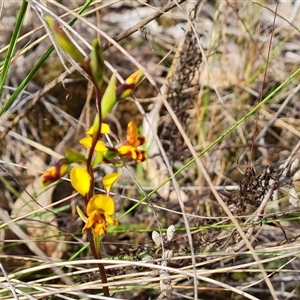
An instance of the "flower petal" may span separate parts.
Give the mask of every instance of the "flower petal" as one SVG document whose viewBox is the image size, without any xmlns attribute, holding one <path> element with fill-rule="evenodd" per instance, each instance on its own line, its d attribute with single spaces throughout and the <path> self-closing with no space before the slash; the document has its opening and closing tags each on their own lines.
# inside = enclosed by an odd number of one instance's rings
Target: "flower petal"
<svg viewBox="0 0 300 300">
<path fill-rule="evenodd" d="M 118 148 L 118 152 L 119 156 L 125 156 L 130 157 L 137 162 L 143 162 L 146 158 L 146 153 L 144 150 L 140 150 L 134 147 L 126 145 L 124 145 Z"/>
<path fill-rule="evenodd" d="M 83 196 L 85 196 L 88 192 L 90 188 L 90 184 L 91 178 L 87 171 L 84 169 L 80 167 L 75 167 L 71 170 L 70 175 L 71 183 L 74 189 Z"/>
<path fill-rule="evenodd" d="M 144 150 L 140 150 L 136 149 L 135 152 L 136 157 L 135 160 L 137 162 L 141 162 L 145 161 L 146 157 L 146 152 Z"/>
<path fill-rule="evenodd" d="M 144 144 L 145 142 L 145 137 L 141 135 L 138 135 L 136 138 L 135 144 L 132 146 L 137 147 Z"/>
<path fill-rule="evenodd" d="M 89 149 L 90 147 L 91 149 L 92 143 L 92 137 L 87 136 L 79 140 L 79 143 Z"/>
<path fill-rule="evenodd" d="M 96 223 L 94 227 L 94 234 L 97 236 L 104 234 L 108 233 L 107 232 L 106 223 L 104 222 L 99 222 L 101 223 Z"/>
<path fill-rule="evenodd" d="M 138 126 L 132 121 L 128 123 L 127 130 L 126 144 L 136 148 L 141 145 L 144 144 L 145 140 L 145 137 L 141 135 L 138 134 Z"/>
<path fill-rule="evenodd" d="M 92 137 L 88 136 L 84 137 L 85 138 L 80 139 L 79 143 L 86 147 L 86 148 L 90 149 L 92 145 Z M 100 152 L 104 152 L 108 150 L 108 149 L 102 141 L 97 141 L 97 143 L 95 147 L 95 151 Z"/>
<path fill-rule="evenodd" d="M 102 210 L 104 214 L 109 215 L 113 215 L 115 211 L 115 205 L 114 201 L 111 197 L 104 195 L 100 194 L 102 195 L 96 195 L 92 197 L 89 201 L 87 205 L 86 211 L 88 216 L 94 212 L 92 211 L 101 210 Z"/>
<path fill-rule="evenodd" d="M 113 185 L 118 179 L 120 177 L 120 173 L 113 173 L 109 174 L 106 174 L 103 179 L 102 181 L 104 189 L 109 193 Z"/>
<path fill-rule="evenodd" d="M 132 146 L 134 146 L 135 143 L 138 135 L 138 129 L 137 125 L 133 122 L 132 121 L 128 123 L 127 130 L 127 135 L 126 140 L 127 138 L 127 143 Z"/>
<path fill-rule="evenodd" d="M 104 152 L 108 150 L 108 149 L 105 145 L 103 141 L 97 141 L 95 148 L 95 151 L 98 152 Z"/>
<path fill-rule="evenodd" d="M 92 227 L 96 224 L 97 221 L 99 221 L 99 214 L 97 210 L 94 210 L 89 216 L 85 225 L 83 229 L 81 230 L 84 231 Z"/>
<path fill-rule="evenodd" d="M 117 225 L 118 225 L 118 221 L 114 219 L 110 216 L 109 215 L 105 215 L 106 219 L 106 221 L 108 224 Z"/>
<path fill-rule="evenodd" d="M 110 128 L 108 124 L 104 123 L 102 123 L 101 129 L 101 133 L 104 134 L 106 134 L 110 133 Z M 86 134 L 91 135 L 94 133 L 94 126 L 92 125 L 88 131 L 87 130 Z"/>
<path fill-rule="evenodd" d="M 127 145 L 123 145 L 119 147 L 118 150 L 118 154 L 121 156 L 127 156 L 132 157 L 132 150 L 136 149 L 135 148 L 131 146 Z"/>
</svg>

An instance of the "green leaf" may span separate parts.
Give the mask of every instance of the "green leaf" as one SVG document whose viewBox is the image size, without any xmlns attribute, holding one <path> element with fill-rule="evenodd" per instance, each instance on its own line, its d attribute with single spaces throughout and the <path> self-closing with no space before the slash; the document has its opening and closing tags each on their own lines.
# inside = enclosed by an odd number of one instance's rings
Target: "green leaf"
<svg viewBox="0 0 300 300">
<path fill-rule="evenodd" d="M 116 76 L 117 75 L 113 74 L 102 98 L 101 103 L 101 112 L 102 118 L 105 118 L 106 115 L 112 111 L 113 108 L 116 103 Z"/>
<path fill-rule="evenodd" d="M 103 162 L 103 152 L 96 152 L 95 158 L 94 158 L 92 162 L 92 166 L 94 167 L 98 165 Z"/>
<path fill-rule="evenodd" d="M 47 15 L 44 19 L 48 25 L 51 30 L 53 34 L 54 39 L 58 46 L 71 57 L 77 62 L 80 63 L 84 62 L 84 57 L 82 53 L 80 52 L 76 46 L 70 39 L 66 34 L 60 24 L 54 19 L 51 16 Z"/>
<path fill-rule="evenodd" d="M 95 116 L 93 124 L 93 132 L 92 134 L 94 140 L 98 135 L 100 128 L 100 121 L 99 114 L 98 112 Z"/>
<path fill-rule="evenodd" d="M 76 205 L 76 209 L 78 214 L 82 220 L 86 223 L 87 222 L 87 218 L 78 205 L 77 207 Z"/>
<path fill-rule="evenodd" d="M 92 46 L 93 48 L 91 52 L 91 57 L 90 64 L 92 75 L 96 85 L 100 89 L 101 85 L 102 87 L 104 69 L 105 69 L 103 54 L 101 47 L 98 40 L 94 39 L 92 42 Z"/>
<path fill-rule="evenodd" d="M 70 164 L 72 163 L 79 162 L 86 163 L 87 160 L 85 156 L 76 150 L 75 150 L 71 148 L 67 148 L 65 152 L 65 157 Z"/>
<path fill-rule="evenodd" d="M 18 37 L 19 37 L 23 22 L 25 17 L 28 4 L 27 1 L 23 0 L 18 15 L 14 28 L 6 55 L 4 63 L 3 68 L 0 75 L 0 96 L 1 96 L 3 89 L 3 87 L 6 81 L 8 72 L 10 66 L 11 60 L 13 56 L 17 42 Z"/>
</svg>

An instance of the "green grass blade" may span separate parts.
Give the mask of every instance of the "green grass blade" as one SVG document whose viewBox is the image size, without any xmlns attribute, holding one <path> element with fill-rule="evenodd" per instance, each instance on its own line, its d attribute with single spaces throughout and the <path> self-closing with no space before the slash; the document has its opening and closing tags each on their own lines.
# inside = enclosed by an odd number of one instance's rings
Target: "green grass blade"
<svg viewBox="0 0 300 300">
<path fill-rule="evenodd" d="M 22 26 L 26 12 L 28 4 L 27 1 L 23 0 L 16 22 L 12 35 L 9 45 L 9 46 L 4 63 L 2 71 L 0 77 L 0 96 L 2 95 L 3 89 L 12 58 L 16 47 L 17 42 Z"/>
<path fill-rule="evenodd" d="M 233 131 L 250 116 L 256 112 L 264 105 L 277 93 L 293 78 L 299 73 L 300 73 L 300 68 L 299 68 L 284 81 L 272 92 L 253 108 L 244 116 L 234 124 L 214 141 L 198 154 L 198 157 L 201 157 L 203 155 L 221 141 L 222 141 L 224 137 L 225 137 Z M 147 199 L 148 198 L 154 194 L 162 187 L 173 178 L 169 177 L 157 187 L 128 210 L 121 216 L 120 216 L 119 220 L 120 220 L 132 211 L 142 203 L 146 201 Z M 174 176 L 176 176 L 195 162 L 195 158 L 191 158 L 191 160 L 174 173 Z"/>
<path fill-rule="evenodd" d="M 50 55 L 54 49 L 54 48 L 55 47 L 51 46 L 31 70 L 15 91 L 1 108 L 0 111 L 0 116 L 6 111 L 7 111 L 22 91 L 34 76 L 42 65 L 47 59 Z M 78 14 L 82 14 L 89 6 L 92 2 L 92 0 L 87 0 L 80 10 Z M 74 18 L 69 22 L 70 26 L 72 26 L 77 20 L 77 18 Z"/>
</svg>

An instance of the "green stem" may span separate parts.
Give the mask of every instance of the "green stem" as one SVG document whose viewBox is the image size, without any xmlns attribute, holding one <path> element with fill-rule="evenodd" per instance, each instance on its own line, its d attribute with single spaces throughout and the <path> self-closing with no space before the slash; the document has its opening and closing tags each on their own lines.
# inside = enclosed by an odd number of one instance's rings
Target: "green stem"
<svg viewBox="0 0 300 300">
<path fill-rule="evenodd" d="M 99 120 L 99 127 L 97 132 L 95 133 L 93 133 L 93 138 L 91 147 L 89 153 L 87 161 L 87 165 L 88 171 L 91 175 L 92 172 L 93 174 L 92 159 L 94 152 L 95 147 L 97 143 L 101 136 L 102 120 L 102 113 L 101 104 L 102 94 L 99 88 L 95 82 L 94 83 L 94 84 L 96 92 L 96 99 L 98 108 Z M 93 187 L 93 185 L 90 186 Z"/>
<path fill-rule="evenodd" d="M 0 77 L 0 96 L 2 95 L 3 89 L 6 79 L 9 68 L 16 46 L 17 42 L 22 26 L 26 12 L 28 4 L 27 1 L 23 0 L 20 9 L 12 35 L 9 45 L 2 71 Z"/>
</svg>

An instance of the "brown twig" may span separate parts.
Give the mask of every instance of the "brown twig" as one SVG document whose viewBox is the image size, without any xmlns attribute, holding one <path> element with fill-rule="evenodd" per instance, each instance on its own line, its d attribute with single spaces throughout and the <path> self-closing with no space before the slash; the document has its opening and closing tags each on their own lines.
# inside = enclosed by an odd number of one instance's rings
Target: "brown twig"
<svg viewBox="0 0 300 300">
<path fill-rule="evenodd" d="M 253 215 L 252 217 L 247 221 L 252 223 L 258 221 L 260 215 L 262 214 L 265 207 L 267 203 L 271 198 L 277 185 L 277 181 L 274 181 L 269 188 L 269 189 L 262 201 L 260 205 Z M 236 252 L 246 245 L 245 241 L 242 239 L 238 244 L 233 247 L 230 247 L 225 251 L 230 252 Z M 246 233 L 246 237 L 249 239 L 250 239 L 253 233 L 255 224 L 254 226 L 253 224 L 247 231 Z"/>
<path fill-rule="evenodd" d="M 117 42 L 118 42 L 122 40 L 137 31 L 141 29 L 146 25 L 155 19 L 159 17 L 179 4 L 183 3 L 187 0 L 176 0 L 178 1 L 173 1 L 167 4 L 163 7 L 159 9 L 153 14 L 145 18 L 141 21 L 135 25 L 126 30 L 113 39 Z M 111 46 L 112 44 L 108 41 L 103 45 L 103 49 L 105 50 Z"/>
</svg>

